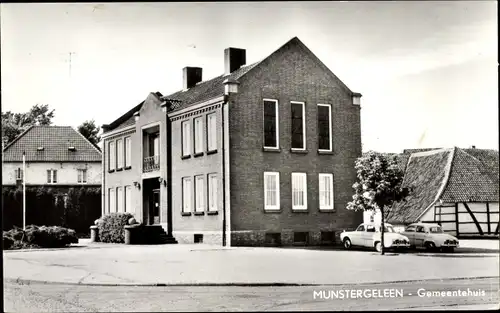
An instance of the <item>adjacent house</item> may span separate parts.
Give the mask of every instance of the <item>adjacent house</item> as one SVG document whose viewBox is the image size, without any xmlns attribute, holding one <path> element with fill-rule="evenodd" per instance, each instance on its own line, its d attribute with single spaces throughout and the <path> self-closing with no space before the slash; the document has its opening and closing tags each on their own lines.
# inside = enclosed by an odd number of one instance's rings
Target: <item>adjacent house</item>
<svg viewBox="0 0 500 313">
<path fill-rule="evenodd" d="M 35 187 L 42 186 L 64 188 L 79 186 L 83 185 L 99 187 L 101 183 L 102 173 L 101 164 L 102 160 L 101 152 L 76 130 L 69 126 L 31 126 L 4 148 L 2 155 L 2 186 L 9 186 L 21 185 L 24 177 L 26 181 L 26 185 Z M 25 153 L 26 167 L 23 172 L 23 153 Z"/>
<path fill-rule="evenodd" d="M 472 148 L 465 149 L 455 147 L 447 149 L 406 150 L 397 158 L 405 171 L 403 186 L 414 188 L 406 201 L 397 204 L 387 212 L 386 217 L 388 222 L 398 227 L 417 222 L 431 222 L 440 224 L 445 232 L 462 237 L 479 237 L 498 236 L 499 232 L 499 156 L 498 151 Z M 380 220 L 380 214 L 373 216 L 365 212 L 365 220 L 370 219 Z"/>
<path fill-rule="evenodd" d="M 344 228 L 357 226 L 362 220 L 362 214 L 344 209 L 352 194 L 352 186 L 356 178 L 354 162 L 361 154 L 360 111 L 360 94 L 353 92 L 324 65 L 296 36 L 262 61 L 247 66 L 245 49 L 229 48 L 224 50 L 224 74 L 203 82 L 201 67 L 184 67 L 183 72 L 183 89 L 165 97 L 159 92 L 150 93 L 147 98 L 111 123 L 103 126 L 103 215 L 112 212 L 131 212 L 141 222 L 147 225 L 161 225 L 168 235 L 183 243 L 203 242 L 234 245 L 301 244 L 332 243 Z"/>
</svg>

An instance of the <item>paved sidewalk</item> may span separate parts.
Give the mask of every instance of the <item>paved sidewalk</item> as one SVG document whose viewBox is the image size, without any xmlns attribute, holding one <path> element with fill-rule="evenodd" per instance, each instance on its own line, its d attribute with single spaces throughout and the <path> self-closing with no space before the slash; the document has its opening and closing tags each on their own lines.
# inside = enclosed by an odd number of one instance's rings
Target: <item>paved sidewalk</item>
<svg viewBox="0 0 500 313">
<path fill-rule="evenodd" d="M 134 246 L 107 244 L 89 244 L 83 242 L 72 248 L 23 251 L 4 251 L 4 278 L 11 279 L 82 284 L 141 285 L 206 284 L 323 284 L 374 283 L 434 279 L 474 277 L 499 277 L 499 253 L 459 253 L 447 254 L 409 253 L 381 255 L 371 251 L 358 251 L 302 249 L 256 248 L 225 248 L 218 246 L 202 245 L 156 245 Z"/>
</svg>

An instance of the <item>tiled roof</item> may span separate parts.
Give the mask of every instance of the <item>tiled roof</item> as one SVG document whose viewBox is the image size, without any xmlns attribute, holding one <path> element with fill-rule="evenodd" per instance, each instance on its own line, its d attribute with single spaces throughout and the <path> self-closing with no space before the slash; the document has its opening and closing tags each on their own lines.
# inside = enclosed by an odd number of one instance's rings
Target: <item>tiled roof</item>
<svg viewBox="0 0 500 313">
<path fill-rule="evenodd" d="M 32 126 L 19 136 L 3 150 L 3 162 L 22 162 L 23 151 L 26 153 L 26 162 L 100 162 L 102 158 L 101 152 L 91 143 L 78 132 L 70 126 Z M 68 147 L 74 147 L 76 151 L 70 151 Z M 43 147 L 43 151 L 38 151 L 38 147 Z"/>
<path fill-rule="evenodd" d="M 412 189 L 406 200 L 395 204 L 392 209 L 388 211 L 386 216 L 389 223 L 409 223 L 413 222 L 439 197 L 439 193 L 445 185 L 451 162 L 453 155 L 453 149 L 443 149 L 439 150 L 412 154 L 409 159 L 402 185 L 404 187 L 408 187 Z"/>
<path fill-rule="evenodd" d="M 443 202 L 476 202 L 499 201 L 499 179 L 498 162 L 499 160 L 498 153 L 493 150 L 467 149 L 458 149 L 457 147 L 452 167 L 449 180 L 442 197 Z"/>
</svg>

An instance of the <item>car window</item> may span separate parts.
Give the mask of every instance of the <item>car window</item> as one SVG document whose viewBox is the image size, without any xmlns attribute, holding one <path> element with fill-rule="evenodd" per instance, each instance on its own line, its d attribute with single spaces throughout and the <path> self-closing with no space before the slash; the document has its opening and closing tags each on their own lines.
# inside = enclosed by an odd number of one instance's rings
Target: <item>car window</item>
<svg viewBox="0 0 500 313">
<path fill-rule="evenodd" d="M 443 233 L 443 231 L 441 227 L 437 226 L 432 226 L 434 227 L 430 227 L 430 232 L 433 233 Z"/>
<path fill-rule="evenodd" d="M 367 225 L 366 227 L 366 231 L 369 232 L 375 232 L 375 226 L 373 225 Z"/>
<path fill-rule="evenodd" d="M 423 226 L 417 226 L 416 228 L 416 232 L 423 233 L 425 232 L 425 230 Z"/>
<path fill-rule="evenodd" d="M 356 231 L 364 231 L 365 230 L 364 225 L 360 225 L 357 229 Z"/>
<path fill-rule="evenodd" d="M 408 226 L 405 231 L 408 232 L 414 232 L 416 227 L 417 226 Z"/>
</svg>

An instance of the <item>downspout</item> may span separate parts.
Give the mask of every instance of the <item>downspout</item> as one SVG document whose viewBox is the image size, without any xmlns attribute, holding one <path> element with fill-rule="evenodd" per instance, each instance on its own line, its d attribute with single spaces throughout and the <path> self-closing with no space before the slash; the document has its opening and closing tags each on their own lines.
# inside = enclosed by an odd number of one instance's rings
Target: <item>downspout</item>
<svg viewBox="0 0 500 313">
<path fill-rule="evenodd" d="M 229 95 L 225 95 L 224 100 L 221 107 L 221 118 L 222 140 L 222 194 L 223 204 L 222 209 L 223 213 L 222 224 L 222 246 L 226 247 L 226 190 L 226 186 L 225 175 L 226 171 L 225 166 L 225 133 L 224 112 L 225 106 L 228 102 L 229 98 Z"/>
<path fill-rule="evenodd" d="M 106 202 L 105 191 L 106 190 L 105 185 L 105 175 L 106 169 L 105 171 L 106 165 L 105 167 L 106 147 L 106 142 L 103 138 L 103 146 L 101 163 L 102 165 L 102 179 L 101 177 L 102 182 L 101 189 L 102 199 L 102 203 L 101 216 L 104 216 L 105 214 L 105 206 Z"/>
</svg>

